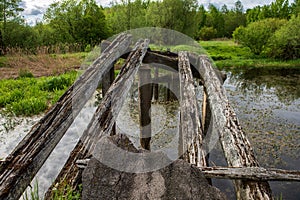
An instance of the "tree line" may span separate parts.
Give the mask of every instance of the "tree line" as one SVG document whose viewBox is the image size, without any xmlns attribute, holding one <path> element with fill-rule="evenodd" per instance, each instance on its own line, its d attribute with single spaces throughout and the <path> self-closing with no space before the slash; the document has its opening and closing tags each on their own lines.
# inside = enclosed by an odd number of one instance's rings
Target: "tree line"
<svg viewBox="0 0 300 200">
<path fill-rule="evenodd" d="M 0 10 L 2 10 L 0 17 L 0 42 L 1 54 L 5 53 L 7 48 L 13 48 L 17 47 L 34 52 L 38 46 L 47 46 L 47 47 L 60 45 L 64 47 L 67 44 L 75 46 L 79 46 L 79 50 L 83 51 L 89 47 L 100 43 L 100 41 L 123 31 L 143 27 L 160 27 L 175 30 L 183 33 L 197 40 L 209 40 L 215 38 L 233 38 L 238 42 L 247 46 L 249 44 L 244 41 L 249 35 L 252 24 L 258 23 L 267 19 L 276 19 L 277 28 L 273 28 L 270 32 L 275 33 L 276 30 L 285 25 L 290 20 L 295 21 L 300 11 L 300 0 L 296 0 L 291 3 L 287 0 L 276 0 L 269 5 L 259 6 L 245 10 L 240 0 L 235 2 L 234 6 L 231 8 L 224 4 L 220 8 L 212 4 L 207 7 L 198 4 L 197 0 L 160 0 L 156 1 L 148 0 L 124 0 L 112 2 L 109 7 L 104 8 L 100 6 L 93 0 L 68 0 L 58 1 L 50 5 L 44 15 L 43 21 L 37 23 L 33 26 L 29 26 L 21 16 L 20 0 L 0 0 Z M 257 49 L 251 49 L 254 53 L 259 54 L 262 52 L 265 45 Z M 247 37 L 242 37 L 242 35 L 247 35 Z"/>
</svg>

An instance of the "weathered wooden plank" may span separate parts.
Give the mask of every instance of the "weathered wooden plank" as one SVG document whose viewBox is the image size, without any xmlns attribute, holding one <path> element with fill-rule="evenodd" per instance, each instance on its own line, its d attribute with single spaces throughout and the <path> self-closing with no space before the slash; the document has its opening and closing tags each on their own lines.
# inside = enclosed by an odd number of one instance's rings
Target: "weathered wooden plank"
<svg viewBox="0 0 300 200">
<path fill-rule="evenodd" d="M 178 67 L 179 71 L 180 89 L 180 120 L 179 151 L 180 155 L 183 155 L 183 159 L 187 161 L 192 164 L 196 164 L 198 166 L 206 166 L 205 155 L 204 151 L 202 148 L 202 132 L 201 125 L 195 91 L 193 78 L 188 57 L 186 52 L 179 52 L 179 60 Z"/>
<path fill-rule="evenodd" d="M 86 130 L 84 132 L 82 136 L 72 152 L 70 156 L 57 178 L 52 186 L 53 187 L 60 187 L 65 185 L 63 184 L 67 184 L 74 188 L 76 187 L 81 180 L 81 175 L 82 171 L 76 166 L 76 161 L 88 158 L 92 153 L 94 149 L 101 137 L 105 135 L 109 135 L 111 131 L 120 110 L 125 100 L 127 94 L 133 82 L 135 74 L 136 74 L 141 64 L 143 58 L 146 52 L 149 42 L 148 40 L 138 42 L 133 50 L 128 57 L 122 69 L 118 75 L 102 100 Z M 51 187 L 45 196 L 45 199 L 51 199 Z"/>
<path fill-rule="evenodd" d="M 204 168 L 200 168 L 206 177 L 210 178 L 231 179 L 245 179 L 257 181 L 300 181 L 300 171 L 292 170 L 272 169 L 274 168 L 268 169 L 260 167 L 234 167 L 228 168 L 230 167 L 206 167 Z"/>
<path fill-rule="evenodd" d="M 152 93 L 151 72 L 151 68 L 146 66 L 142 66 L 139 71 L 139 107 L 140 127 L 140 143 L 141 147 L 145 149 L 150 150 L 151 132 L 151 109 Z"/>
<path fill-rule="evenodd" d="M 77 115 L 85 104 L 87 100 L 91 97 L 95 90 L 104 73 L 106 73 L 111 63 L 121 56 L 130 44 L 130 40 L 128 35 L 122 34 L 117 37 L 105 51 L 67 91 L 64 94 L 54 106 L 31 130 L 29 134 L 25 137 L 8 157 L 1 167 L 0 176 L 0 199 L 18 199 L 22 194 L 52 151 L 65 133 L 74 120 Z"/>
<path fill-rule="evenodd" d="M 209 103 L 216 128 L 219 130 L 221 144 L 229 167 L 258 167 L 259 165 L 254 155 L 254 153 L 249 141 L 241 127 L 234 111 L 230 105 L 226 95 L 226 92 L 215 72 L 209 59 L 205 56 L 196 56 L 193 54 L 189 54 L 190 58 L 196 60 L 196 65 L 203 79 L 206 90 L 208 95 Z M 239 180 L 235 182 L 235 185 L 238 199 L 272 199 L 271 190 L 269 185 L 266 181 L 258 182 Z"/>
<path fill-rule="evenodd" d="M 115 76 L 114 65 L 116 61 L 115 61 L 109 66 L 110 70 L 105 74 L 104 75 L 102 81 L 102 97 L 104 97 L 104 96 L 113 82 L 115 78 Z M 101 43 L 101 51 L 103 51 L 111 44 L 105 40 L 102 42 Z M 116 127 L 114 123 L 114 125 L 111 134 L 111 135 L 115 135 L 116 133 Z"/>
</svg>

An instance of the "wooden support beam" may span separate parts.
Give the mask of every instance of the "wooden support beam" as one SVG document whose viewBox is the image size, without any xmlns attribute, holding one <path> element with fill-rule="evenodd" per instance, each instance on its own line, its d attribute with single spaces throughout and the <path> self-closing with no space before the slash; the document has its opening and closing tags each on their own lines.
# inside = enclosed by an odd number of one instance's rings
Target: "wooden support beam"
<svg viewBox="0 0 300 200">
<path fill-rule="evenodd" d="M 85 72 L 62 96 L 52 108 L 37 124 L 33 126 L 31 130 L 8 157 L 0 168 L 0 200 L 19 199 L 47 158 L 58 143 L 82 108 L 95 91 L 99 83 L 103 76 L 108 70 L 111 63 L 120 57 L 124 53 L 124 49 L 127 49 L 130 44 L 130 36 L 121 33 L 101 55 Z"/>
<path fill-rule="evenodd" d="M 198 105 L 195 92 L 193 77 L 191 72 L 189 60 L 186 52 L 179 52 L 179 60 L 178 67 L 179 71 L 180 89 L 180 118 L 179 151 L 179 155 L 182 155 L 183 159 L 187 161 L 192 164 L 195 164 L 200 167 L 202 166 L 206 166 L 205 158 L 205 154 L 202 145 L 202 133 L 201 124 L 199 116 Z"/>
<path fill-rule="evenodd" d="M 200 168 L 206 177 L 210 178 L 231 179 L 240 179 L 258 181 L 295 181 L 299 182 L 300 180 L 300 171 L 292 170 L 272 169 L 268 169 L 260 167 L 211 167 L 208 167 L 204 168 Z"/>
<path fill-rule="evenodd" d="M 115 78 L 114 67 L 114 65 L 116 61 L 115 61 L 109 66 L 110 70 L 105 74 L 104 75 L 102 81 L 102 97 L 104 97 L 107 92 L 109 88 L 112 84 Z M 104 40 L 101 44 L 101 50 L 102 52 L 108 47 L 110 43 L 109 43 Z M 116 133 L 116 126 L 115 123 L 111 132 L 111 135 L 115 135 Z"/>
<path fill-rule="evenodd" d="M 117 76 L 112 85 L 109 89 L 107 93 L 102 100 L 95 113 L 87 128 L 84 132 L 79 141 L 72 152 L 63 168 L 50 189 L 48 191 L 45 196 L 45 199 L 52 199 L 52 187 L 62 187 L 66 184 L 75 189 L 81 181 L 81 176 L 82 172 L 77 166 L 75 161 L 84 159 L 83 160 L 91 156 L 95 147 L 97 143 L 103 136 L 110 135 L 112 128 L 125 100 L 131 86 L 134 80 L 134 77 L 138 70 L 142 62 L 144 56 L 148 47 L 149 41 L 145 40 L 146 41 L 139 41 L 128 57 L 118 76 Z"/>
<path fill-rule="evenodd" d="M 258 167 L 259 165 L 254 155 L 254 153 L 249 141 L 241 127 L 234 111 L 230 105 L 226 95 L 226 92 L 219 77 L 216 74 L 208 57 L 204 56 L 197 56 L 191 53 L 189 58 L 194 60 L 204 82 L 204 86 L 206 89 L 208 95 L 209 103 L 214 120 L 215 126 L 219 132 L 221 144 L 229 167 Z M 238 199 L 262 199 L 260 200 L 272 199 L 271 190 L 268 182 L 263 181 L 259 182 L 242 180 L 234 181 Z"/>
<path fill-rule="evenodd" d="M 155 80 L 157 80 L 159 76 L 159 68 L 156 66 L 155 65 L 154 77 L 154 81 L 151 82 L 154 82 L 153 86 L 153 90 L 154 100 L 157 101 L 158 101 L 159 95 L 159 85 Z"/>
<path fill-rule="evenodd" d="M 147 66 L 144 66 L 140 68 L 139 73 L 139 106 L 140 126 L 140 141 L 141 147 L 145 149 L 150 150 L 151 132 L 151 107 L 152 93 L 151 68 Z"/>
</svg>

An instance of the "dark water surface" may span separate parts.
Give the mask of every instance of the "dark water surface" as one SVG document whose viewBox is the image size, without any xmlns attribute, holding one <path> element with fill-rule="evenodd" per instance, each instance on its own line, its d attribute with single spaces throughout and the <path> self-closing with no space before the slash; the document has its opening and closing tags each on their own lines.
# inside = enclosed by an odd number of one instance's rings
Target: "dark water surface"
<svg viewBox="0 0 300 200">
<path fill-rule="evenodd" d="M 224 84 L 227 91 L 227 95 L 236 112 L 241 124 L 249 139 L 252 145 L 258 160 L 261 166 L 267 168 L 277 168 L 291 170 L 300 170 L 300 76 L 300 70 L 255 70 L 227 72 L 228 78 Z M 300 182 L 269 182 L 275 198 L 281 198 L 291 200 L 300 200 Z M 235 199 L 230 181 L 223 181 L 215 180 L 215 185 L 225 191 L 230 199 Z M 217 165 L 226 165 L 220 146 L 212 151 L 211 160 L 215 161 Z"/>
</svg>

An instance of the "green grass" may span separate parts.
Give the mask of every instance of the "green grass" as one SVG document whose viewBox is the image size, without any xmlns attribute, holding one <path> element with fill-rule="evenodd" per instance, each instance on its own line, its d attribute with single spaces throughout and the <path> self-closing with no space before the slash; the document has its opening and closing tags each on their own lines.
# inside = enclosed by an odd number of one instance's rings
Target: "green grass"
<svg viewBox="0 0 300 200">
<path fill-rule="evenodd" d="M 0 109 L 2 109 L 2 112 L 13 113 L 18 116 L 30 116 L 39 114 L 45 111 L 56 102 L 65 91 L 75 80 L 77 76 L 77 72 L 73 71 L 56 77 L 52 77 L 30 78 L 27 77 L 15 79 L 8 79 L 0 80 Z"/>
<path fill-rule="evenodd" d="M 265 58 L 258 57 L 251 53 L 250 49 L 237 44 L 230 40 L 225 41 L 201 41 L 200 46 L 204 48 L 207 52 L 210 57 L 212 58 L 216 65 L 219 69 L 246 68 L 268 67 L 271 68 L 300 68 L 300 59 L 294 60 L 285 61 Z"/>
</svg>

